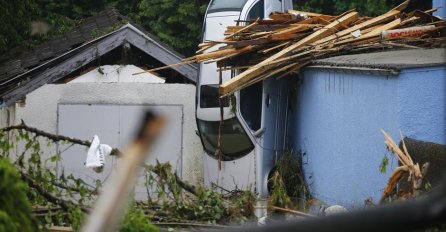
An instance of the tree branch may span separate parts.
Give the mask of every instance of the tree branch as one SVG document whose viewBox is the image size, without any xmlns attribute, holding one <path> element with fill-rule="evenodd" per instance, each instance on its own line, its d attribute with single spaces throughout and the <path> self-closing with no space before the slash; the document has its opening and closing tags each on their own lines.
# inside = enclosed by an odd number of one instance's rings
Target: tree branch
<svg viewBox="0 0 446 232">
<path fill-rule="evenodd" d="M 91 141 L 68 137 L 67 136 L 59 135 L 54 134 L 43 131 L 36 128 L 27 126 L 23 120 L 22 119 L 21 124 L 13 126 L 2 128 L 0 130 L 4 132 L 7 132 L 15 130 L 24 130 L 35 134 L 39 136 L 45 137 L 55 142 L 63 141 L 67 141 L 71 143 L 89 147 L 91 146 Z M 109 155 L 114 155 L 118 156 L 122 153 L 117 148 L 113 148 L 111 154 Z"/>
<path fill-rule="evenodd" d="M 37 183 L 28 175 L 21 171 L 20 172 L 22 179 L 28 183 L 29 187 L 33 188 L 46 199 L 50 202 L 54 204 L 58 205 L 63 209 L 68 211 L 71 207 L 75 207 L 78 206 L 74 203 L 70 201 L 64 200 L 57 197 L 48 192 Z M 88 213 L 89 213 L 89 209 L 81 206 L 79 206 L 80 208 L 83 212 Z"/>
</svg>

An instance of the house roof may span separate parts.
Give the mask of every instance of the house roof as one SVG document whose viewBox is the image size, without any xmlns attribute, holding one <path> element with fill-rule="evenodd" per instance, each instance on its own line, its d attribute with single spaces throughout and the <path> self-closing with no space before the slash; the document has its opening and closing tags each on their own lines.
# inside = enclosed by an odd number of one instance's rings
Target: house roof
<svg viewBox="0 0 446 232">
<path fill-rule="evenodd" d="M 107 10 L 85 20 L 72 31 L 60 37 L 44 43 L 29 51 L 24 52 L 16 56 L 12 59 L 0 58 L 4 62 L 0 64 L 0 101 L 4 104 L 8 105 L 32 91 L 47 83 L 52 83 L 64 77 L 83 66 L 117 48 L 126 44 L 130 44 L 154 58 L 165 65 L 179 63 L 184 57 L 165 44 L 161 42 L 153 35 L 145 31 L 136 25 L 127 21 L 125 17 L 121 15 L 115 10 Z M 171 67 L 194 84 L 196 81 L 198 68 L 195 64 Z M 94 33 L 99 34 L 108 33 L 94 39 Z M 117 25 L 118 29 L 113 30 Z"/>
<path fill-rule="evenodd" d="M 116 26 L 122 26 L 126 19 L 115 10 L 111 9 L 112 10 L 103 11 L 92 17 L 87 18 L 83 20 L 71 31 L 41 44 L 30 50 L 19 52 L 23 48 L 21 47 L 13 49 L 10 53 L 0 57 L 0 81 L 6 80 L 12 77 L 25 72 L 44 63 L 50 59 L 54 58 L 70 50 L 75 48 L 88 41 L 94 39 L 95 33 L 102 33 Z"/>
<path fill-rule="evenodd" d="M 403 69 L 423 67 L 446 66 L 446 48 L 437 48 L 433 49 L 417 49 L 395 50 L 382 52 L 366 53 L 351 55 L 347 55 L 339 56 L 313 61 L 309 67 L 314 68 L 324 68 L 345 69 L 362 69 L 360 68 L 383 70 L 391 71 L 397 73 Z"/>
</svg>

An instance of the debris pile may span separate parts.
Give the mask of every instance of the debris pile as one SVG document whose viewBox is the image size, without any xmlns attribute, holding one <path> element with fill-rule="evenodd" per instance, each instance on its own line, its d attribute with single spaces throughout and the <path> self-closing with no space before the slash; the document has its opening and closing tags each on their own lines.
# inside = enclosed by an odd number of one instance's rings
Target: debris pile
<svg viewBox="0 0 446 232">
<path fill-rule="evenodd" d="M 290 10 L 286 13 L 274 12 L 269 19 L 262 20 L 240 21 L 239 24 L 250 23 L 245 26 L 229 26 L 225 33 L 225 37 L 218 41 L 206 41 L 200 45 L 196 55 L 184 60 L 184 63 L 197 62 L 216 62 L 220 70 L 245 70 L 220 86 L 220 95 L 226 96 L 262 80 L 272 76 L 280 78 L 297 71 L 313 60 L 337 55 L 362 52 L 386 48 L 420 48 L 444 46 L 446 40 L 444 30 L 445 21 L 432 15 L 436 9 L 424 11 L 416 10 L 408 13 L 404 11 L 410 1 L 407 1 L 384 14 L 377 17 L 370 17 L 360 16 L 356 11 L 352 10 L 337 16 Z"/>
<path fill-rule="evenodd" d="M 380 203 L 385 203 L 386 199 L 392 195 L 400 181 L 405 180 L 410 184 L 408 185 L 403 183 L 400 187 L 400 191 L 398 195 L 399 198 L 407 199 L 418 195 L 420 190 L 423 179 L 426 174 L 427 170 L 429 166 L 429 163 L 426 163 L 420 168 L 419 164 L 414 162 L 409 154 L 403 137 L 401 135 L 402 146 L 402 150 L 398 147 L 390 135 L 381 129 L 382 133 L 384 134 L 385 140 L 388 150 L 394 154 L 398 160 L 400 164 L 393 172 L 389 178 L 388 184 L 386 186 L 381 196 Z"/>
</svg>

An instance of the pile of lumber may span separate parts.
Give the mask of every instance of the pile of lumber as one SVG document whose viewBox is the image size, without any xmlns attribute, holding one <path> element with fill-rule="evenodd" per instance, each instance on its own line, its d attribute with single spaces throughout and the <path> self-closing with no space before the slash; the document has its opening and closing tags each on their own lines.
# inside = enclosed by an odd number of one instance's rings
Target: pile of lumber
<svg viewBox="0 0 446 232">
<path fill-rule="evenodd" d="M 292 10 L 285 13 L 274 12 L 267 20 L 253 20 L 242 24 L 249 24 L 245 26 L 229 26 L 225 33 L 225 37 L 218 41 L 206 41 L 200 45 L 196 55 L 184 60 L 184 62 L 216 62 L 220 70 L 238 70 L 239 74 L 220 86 L 220 95 L 225 96 L 272 76 L 280 78 L 297 71 L 313 60 L 337 55 L 364 52 L 375 49 L 392 48 L 406 48 L 437 47 L 445 44 L 444 26 L 445 21 L 431 15 L 436 9 L 425 11 L 416 10 L 408 13 L 404 12 L 409 0 L 384 14 L 377 17 L 365 17 L 352 10 L 337 16 L 326 15 Z"/>
<path fill-rule="evenodd" d="M 248 24 L 246 25 L 228 26 L 224 36 L 220 41 L 206 41 L 200 45 L 196 55 L 185 59 L 180 63 L 147 71 L 153 71 L 178 65 L 197 62 L 211 63 L 216 61 L 219 70 L 237 70 L 238 75 L 220 85 L 219 91 L 221 96 L 226 96 L 272 76 L 280 78 L 299 71 L 299 69 L 316 59 L 326 58 L 339 55 L 366 52 L 377 50 L 400 48 L 427 48 L 444 46 L 446 41 L 444 26 L 446 21 L 431 15 L 437 9 L 432 9 L 425 11 L 417 10 L 410 12 L 404 12 L 410 0 L 408 0 L 384 14 L 376 17 L 360 16 L 354 9 L 337 16 L 290 10 L 285 13 L 275 12 L 264 20 L 239 21 L 238 24 Z"/>
</svg>

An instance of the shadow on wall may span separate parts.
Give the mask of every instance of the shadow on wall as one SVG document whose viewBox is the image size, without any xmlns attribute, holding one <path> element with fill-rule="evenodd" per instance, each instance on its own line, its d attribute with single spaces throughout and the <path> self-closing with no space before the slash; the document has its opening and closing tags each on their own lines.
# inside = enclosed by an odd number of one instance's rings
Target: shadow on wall
<svg viewBox="0 0 446 232">
<path fill-rule="evenodd" d="M 409 153 L 414 161 L 414 163 L 418 163 L 421 165 L 429 161 L 429 168 L 425 177 L 423 185 L 428 183 L 434 187 L 438 186 L 441 182 L 443 176 L 446 169 L 446 145 L 427 142 L 422 141 L 409 138 L 405 138 L 404 140 Z M 402 148 L 402 142 L 398 145 Z"/>
</svg>

